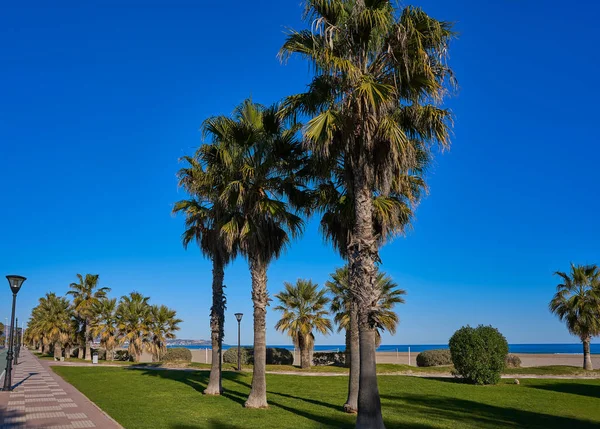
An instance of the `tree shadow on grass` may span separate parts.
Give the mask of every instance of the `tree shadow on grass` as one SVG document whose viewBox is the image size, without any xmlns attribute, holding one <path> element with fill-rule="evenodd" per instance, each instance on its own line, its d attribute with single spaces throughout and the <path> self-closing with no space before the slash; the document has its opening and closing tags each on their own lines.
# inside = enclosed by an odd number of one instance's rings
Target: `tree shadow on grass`
<svg viewBox="0 0 600 429">
<path fill-rule="evenodd" d="M 137 371 L 144 375 L 162 378 L 183 383 L 191 387 L 202 395 L 208 384 L 210 373 L 206 371 L 193 371 L 171 370 L 163 370 L 136 368 L 128 368 L 128 370 Z M 224 390 L 222 396 L 244 406 L 247 395 L 239 392 L 228 390 Z M 249 385 L 236 379 L 244 376 L 242 374 L 230 372 L 232 373 L 223 373 L 223 378 L 249 387 Z"/>
<path fill-rule="evenodd" d="M 402 402 L 401 407 L 409 414 L 416 415 L 421 414 L 435 420 L 451 422 L 457 427 L 468 425 L 476 427 L 523 427 L 535 429 L 560 429 L 570 427 L 575 427 L 581 429 L 590 429 L 599 427 L 598 423 L 587 420 L 557 416 L 512 408 L 490 405 L 468 400 L 430 395 L 409 395 L 381 395 L 382 399 Z"/>
<path fill-rule="evenodd" d="M 595 398 L 600 398 L 600 384 L 570 383 L 549 383 L 551 384 L 527 385 L 527 388 L 531 388 L 536 389 L 570 394 L 590 397 Z"/>
</svg>

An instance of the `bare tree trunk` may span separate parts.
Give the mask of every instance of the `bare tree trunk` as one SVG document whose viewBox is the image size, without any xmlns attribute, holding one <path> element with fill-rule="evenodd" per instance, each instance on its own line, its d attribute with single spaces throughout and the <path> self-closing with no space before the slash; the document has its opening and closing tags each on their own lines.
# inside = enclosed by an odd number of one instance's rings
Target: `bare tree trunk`
<svg viewBox="0 0 600 429">
<path fill-rule="evenodd" d="M 90 360 L 92 359 L 91 354 L 91 347 L 90 342 L 91 344 L 90 332 L 90 328 L 89 321 L 86 320 L 85 327 L 85 360 Z"/>
<path fill-rule="evenodd" d="M 211 368 L 208 386 L 203 393 L 209 395 L 218 395 L 222 394 L 222 345 L 224 334 L 224 314 L 226 301 L 224 295 L 224 269 L 223 264 L 218 257 L 213 257 L 213 273 L 212 296 L 213 300 L 211 310 L 211 318 L 210 322 L 211 330 L 212 358 Z"/>
<path fill-rule="evenodd" d="M 584 354 L 583 368 L 586 370 L 593 370 L 592 359 L 591 361 L 590 345 L 591 339 L 592 338 L 588 337 L 583 340 L 583 356 Z"/>
<path fill-rule="evenodd" d="M 310 356 L 310 343 L 301 333 L 299 336 L 299 345 L 301 356 L 300 354 L 301 368 L 304 369 L 308 369 L 311 367 Z"/>
<path fill-rule="evenodd" d="M 356 429 L 385 429 L 381 411 L 381 405 L 376 375 L 375 330 L 371 323 L 370 316 L 371 311 L 376 308 L 379 297 L 375 282 L 376 278 L 376 271 L 375 262 L 378 257 L 377 243 L 373 232 L 372 209 L 372 191 L 369 184 L 372 174 L 370 170 L 370 161 L 362 156 L 356 166 L 354 177 L 354 200 L 356 217 L 352 237 L 352 241 L 349 245 L 350 273 L 350 281 L 352 293 L 358 305 L 358 317 L 360 360 L 358 410 Z"/>
<path fill-rule="evenodd" d="M 245 404 L 247 408 L 268 408 L 266 393 L 266 309 L 268 305 L 266 264 L 260 262 L 253 257 L 250 261 L 250 268 L 252 280 L 252 296 L 254 308 L 254 356 L 253 375 L 250 394 Z"/>
<path fill-rule="evenodd" d="M 79 337 L 78 360 L 79 359 L 84 359 L 85 355 L 85 335 L 84 333 L 80 333 L 78 337 Z M 86 329 L 85 326 L 85 320 L 84 323 L 84 330 Z"/>
<path fill-rule="evenodd" d="M 69 359 L 71 355 L 71 345 L 68 344 L 65 346 L 64 353 L 65 360 Z"/>
<path fill-rule="evenodd" d="M 40 341 L 38 345 L 38 351 L 39 353 L 43 353 L 43 343 Z"/>
<path fill-rule="evenodd" d="M 348 387 L 348 397 L 346 402 L 343 407 L 345 412 L 350 413 L 358 413 L 358 407 L 359 380 L 360 368 L 360 359 L 359 342 L 358 321 L 357 306 L 355 302 L 351 303 L 350 318 L 350 325 L 346 332 L 348 348 L 347 359 L 347 364 L 350 368 Z"/>
</svg>

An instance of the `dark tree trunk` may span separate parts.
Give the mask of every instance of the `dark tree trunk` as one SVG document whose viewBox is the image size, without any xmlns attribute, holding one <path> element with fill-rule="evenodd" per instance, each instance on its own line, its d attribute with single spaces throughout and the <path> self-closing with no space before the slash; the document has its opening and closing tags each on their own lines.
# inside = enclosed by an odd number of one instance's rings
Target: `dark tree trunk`
<svg viewBox="0 0 600 429">
<path fill-rule="evenodd" d="M 85 327 L 85 360 L 90 360 L 92 359 L 91 352 L 91 347 L 90 342 L 91 344 L 90 331 L 90 326 L 89 321 L 86 320 Z"/>
<path fill-rule="evenodd" d="M 252 295 L 254 310 L 254 356 L 253 375 L 250 394 L 245 404 L 247 408 L 268 408 L 266 393 L 266 310 L 268 304 L 266 265 L 254 258 L 250 260 L 250 268 L 252 280 Z"/>
<path fill-rule="evenodd" d="M 348 397 L 346 402 L 344 405 L 344 411 L 350 413 L 357 413 L 358 409 L 359 378 L 360 372 L 360 358 L 359 343 L 358 320 L 357 307 L 356 303 L 352 303 L 350 313 L 350 325 L 346 332 L 348 352 L 347 355 L 347 364 L 350 368 L 348 387 Z"/>
<path fill-rule="evenodd" d="M 224 295 L 224 269 L 223 265 L 217 258 L 213 258 L 213 272 L 212 295 L 211 319 L 210 321 L 211 331 L 212 359 L 209 383 L 204 393 L 210 395 L 220 395 L 222 392 L 222 345 L 224 333 L 224 314 L 226 301 Z"/>
<path fill-rule="evenodd" d="M 592 359 L 591 361 L 590 345 L 591 339 L 592 338 L 588 337 L 584 339 L 583 340 L 583 353 L 584 357 L 583 364 L 583 368 L 586 370 L 593 370 Z"/>
<path fill-rule="evenodd" d="M 357 429 L 385 429 L 381 411 L 381 406 L 376 373 L 376 336 L 375 329 L 370 318 L 370 313 L 376 306 L 379 298 L 376 286 L 376 271 L 375 262 L 378 257 L 377 243 L 373 232 L 372 209 L 372 192 L 369 183 L 372 178 L 372 173 L 369 160 L 361 157 L 355 170 L 353 187 L 356 218 L 353 230 L 352 241 L 349 245 L 350 273 L 350 283 L 353 296 L 358 306 L 359 347 L 360 351 L 360 365 Z"/>
<path fill-rule="evenodd" d="M 309 369 L 311 366 L 311 356 L 310 344 L 304 336 L 300 334 L 298 339 L 300 351 L 300 365 L 302 369 Z"/>
<path fill-rule="evenodd" d="M 78 355 L 78 359 L 84 359 L 85 355 L 85 333 L 79 333 L 79 344 Z M 87 329 L 85 325 L 85 320 L 84 323 L 84 332 Z"/>
</svg>

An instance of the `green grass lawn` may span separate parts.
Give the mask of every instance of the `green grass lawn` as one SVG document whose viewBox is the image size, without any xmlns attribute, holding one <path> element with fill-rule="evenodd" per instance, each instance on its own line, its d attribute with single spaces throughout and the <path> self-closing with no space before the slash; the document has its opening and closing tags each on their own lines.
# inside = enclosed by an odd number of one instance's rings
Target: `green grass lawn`
<svg viewBox="0 0 600 429">
<path fill-rule="evenodd" d="M 250 410 L 242 407 L 250 389 L 251 373 L 224 372 L 224 395 L 220 397 L 209 397 L 201 395 L 208 381 L 208 372 L 96 367 L 54 367 L 53 370 L 75 386 L 126 428 L 155 428 L 184 429 L 207 428 L 219 429 L 256 428 L 352 428 L 356 417 L 340 412 L 346 394 L 347 378 L 285 375 L 267 375 L 269 410 Z M 434 428 L 596 428 L 600 427 L 600 380 L 574 380 L 522 379 L 520 386 L 506 382 L 496 386 L 473 386 L 460 383 L 453 379 L 432 379 L 387 375 L 379 378 L 384 417 L 388 429 L 400 427 L 419 429 Z"/>
</svg>

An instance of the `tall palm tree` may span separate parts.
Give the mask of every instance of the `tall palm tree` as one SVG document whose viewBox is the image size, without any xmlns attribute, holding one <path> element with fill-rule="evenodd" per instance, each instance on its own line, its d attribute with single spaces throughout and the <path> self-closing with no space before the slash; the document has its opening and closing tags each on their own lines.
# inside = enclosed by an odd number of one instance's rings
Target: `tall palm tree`
<svg viewBox="0 0 600 429">
<path fill-rule="evenodd" d="M 118 345 L 120 338 L 120 333 L 117 327 L 117 316 L 116 312 L 117 306 L 117 302 L 116 298 L 105 298 L 94 303 L 93 308 L 94 320 L 93 318 L 91 332 L 93 336 L 99 338 L 101 346 L 106 349 L 106 360 L 114 360 L 114 350 Z"/>
<path fill-rule="evenodd" d="M 311 352 L 314 347 L 314 337 L 313 330 L 325 335 L 332 331 L 331 321 L 326 317 L 329 311 L 325 308 L 329 302 L 325 289 L 319 290 L 318 285 L 309 280 L 300 279 L 294 284 L 284 282 L 285 290 L 275 296 L 281 303 L 274 309 L 283 313 L 282 317 L 274 327 L 281 332 L 287 332 L 301 352 L 301 367 L 305 369 L 311 367 Z"/>
<path fill-rule="evenodd" d="M 303 221 L 297 212 L 304 202 L 304 183 L 306 178 L 303 174 L 305 158 L 301 143 L 295 138 L 300 126 L 293 123 L 287 128 L 276 107 L 266 108 L 247 99 L 235 111 L 232 118 L 222 117 L 212 118 L 210 122 L 219 123 L 223 131 L 215 143 L 216 159 L 228 168 L 224 171 L 226 185 L 221 198 L 227 205 L 231 218 L 222 226 L 221 231 L 230 249 L 236 245 L 248 261 L 252 280 L 252 297 L 254 308 L 254 359 L 252 388 L 245 406 L 251 408 L 263 408 L 268 406 L 266 395 L 266 312 L 269 301 L 267 290 L 267 270 L 271 261 L 278 258 L 294 238 L 300 234 L 303 228 Z"/>
<path fill-rule="evenodd" d="M 135 362 L 139 362 L 141 356 L 149 341 L 149 336 L 151 320 L 151 308 L 148 302 L 150 298 L 144 296 L 138 292 L 133 291 L 128 295 L 122 296 L 116 311 L 117 323 L 117 328 L 122 336 L 121 343 L 128 342 L 128 350 L 130 355 L 134 358 Z"/>
<path fill-rule="evenodd" d="M 176 311 L 171 309 L 164 305 L 151 305 L 151 311 L 149 329 L 149 333 L 150 339 L 148 343 L 148 349 L 153 357 L 153 361 L 159 362 L 167 350 L 166 344 L 166 340 L 175 338 L 175 332 L 180 329 L 178 325 L 183 321 L 176 317 Z"/>
<path fill-rule="evenodd" d="M 558 316 L 560 320 L 565 322 L 570 333 L 579 337 L 583 345 L 583 368 L 587 370 L 593 370 L 590 351 L 591 338 L 600 334 L 600 271 L 596 265 L 577 265 L 571 264 L 571 273 L 559 272 L 554 273 L 561 278 L 562 282 L 557 287 L 557 291 L 549 305 L 550 311 Z"/>
<path fill-rule="evenodd" d="M 449 143 L 450 112 L 438 107 L 453 83 L 452 73 L 445 60 L 450 39 L 454 36 L 450 24 L 433 19 L 417 8 L 407 7 L 398 12 L 390 0 L 306 0 L 306 16 L 311 24 L 311 30 L 291 31 L 281 51 L 283 59 L 295 53 L 306 58 L 314 65 L 315 75 L 306 93 L 289 97 L 285 104 L 286 110 L 299 112 L 313 116 L 304 129 L 306 143 L 315 154 L 326 157 L 343 155 L 352 167 L 353 175 L 347 178 L 348 188 L 352 190 L 355 217 L 352 228 L 352 239 L 349 243 L 351 286 L 359 310 L 360 370 L 357 428 L 384 428 L 377 383 L 375 351 L 376 331 L 370 318 L 369 307 L 377 298 L 375 263 L 379 258 L 373 226 L 372 205 L 373 192 L 377 189 L 386 195 L 397 174 L 414 168 L 417 148 L 429 149 L 436 144 L 446 147 Z"/>
<path fill-rule="evenodd" d="M 186 229 L 182 237 L 183 246 L 187 249 L 190 242 L 196 241 L 203 255 L 212 261 L 212 300 L 210 324 L 211 328 L 212 361 L 209 382 L 204 394 L 220 395 L 222 391 L 222 346 L 224 335 L 224 314 L 226 307 L 226 301 L 224 293 L 224 268 L 235 256 L 237 250 L 235 244 L 226 247 L 221 231 L 221 227 L 228 218 L 227 206 L 219 200 L 224 188 L 223 175 L 221 169 L 221 164 L 214 159 L 215 151 L 212 145 L 204 145 L 197 152 L 195 158 L 187 157 L 182 158 L 188 165 L 180 170 L 178 174 L 180 185 L 192 198 L 176 202 L 173 213 L 184 213 Z M 207 120 L 203 126 L 205 136 L 211 136 L 215 140 L 219 140 L 223 136 L 218 122 Z"/>
<path fill-rule="evenodd" d="M 93 312 L 94 304 L 100 300 L 106 298 L 106 294 L 111 290 L 107 287 L 99 287 L 99 275 L 86 274 L 84 278 L 81 274 L 77 274 L 78 282 L 70 284 L 70 290 L 67 294 L 73 296 L 73 303 L 75 311 L 82 323 L 82 329 L 85 348 L 85 353 L 84 358 L 91 361 L 91 342 L 93 339 L 91 335 L 91 321 L 94 315 Z"/>
</svg>

